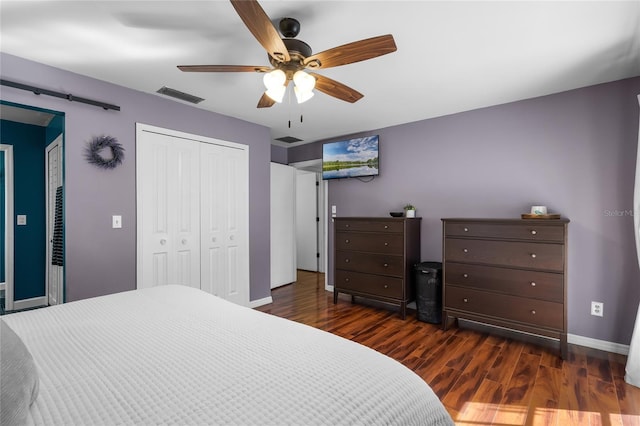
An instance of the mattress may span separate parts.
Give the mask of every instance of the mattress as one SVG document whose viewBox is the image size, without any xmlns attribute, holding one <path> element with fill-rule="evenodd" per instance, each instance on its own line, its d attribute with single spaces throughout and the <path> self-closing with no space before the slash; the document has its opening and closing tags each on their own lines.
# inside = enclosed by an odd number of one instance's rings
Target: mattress
<svg viewBox="0 0 640 426">
<path fill-rule="evenodd" d="M 163 286 L 115 294 L 4 316 L 3 320 L 23 341 L 34 359 L 39 378 L 39 392 L 29 411 L 28 423 L 38 425 L 187 424 L 258 425 L 388 425 L 449 425 L 453 423 L 436 395 L 421 378 L 401 364 L 369 348 L 323 331 L 234 304 L 199 290 L 183 286 Z"/>
</svg>

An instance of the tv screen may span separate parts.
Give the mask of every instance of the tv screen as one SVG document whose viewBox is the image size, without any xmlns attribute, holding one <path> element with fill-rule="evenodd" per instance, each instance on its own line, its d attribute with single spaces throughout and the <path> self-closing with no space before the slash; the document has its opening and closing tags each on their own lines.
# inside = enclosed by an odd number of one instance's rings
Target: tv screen
<svg viewBox="0 0 640 426">
<path fill-rule="evenodd" d="M 323 144 L 322 175 L 323 179 L 331 179 L 357 177 L 375 176 L 379 174 L 379 135 L 365 137 L 327 143 Z"/>
</svg>

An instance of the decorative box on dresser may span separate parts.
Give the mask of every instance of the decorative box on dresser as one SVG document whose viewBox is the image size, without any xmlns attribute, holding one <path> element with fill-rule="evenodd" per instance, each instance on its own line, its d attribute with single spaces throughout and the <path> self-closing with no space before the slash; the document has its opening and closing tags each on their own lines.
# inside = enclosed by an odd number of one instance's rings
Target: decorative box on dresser
<svg viewBox="0 0 640 426">
<path fill-rule="evenodd" d="M 337 303 L 338 293 L 345 293 L 354 296 L 359 296 L 384 302 L 399 305 L 401 317 L 406 319 L 406 305 L 415 298 L 413 270 L 415 264 L 420 262 L 420 240 L 421 218 L 345 217 L 336 217 L 334 221 L 334 245 L 335 249 L 334 264 L 334 303 Z"/>
<path fill-rule="evenodd" d="M 562 359 L 567 357 L 567 235 L 568 219 L 478 219 L 444 218 L 443 223 L 443 326 L 445 331 L 453 318 L 465 319 L 558 340 Z"/>
</svg>

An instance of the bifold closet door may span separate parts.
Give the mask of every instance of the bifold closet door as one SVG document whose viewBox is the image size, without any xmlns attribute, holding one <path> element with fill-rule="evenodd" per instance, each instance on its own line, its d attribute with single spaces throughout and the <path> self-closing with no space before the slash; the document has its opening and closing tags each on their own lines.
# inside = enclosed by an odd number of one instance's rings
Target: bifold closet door
<svg viewBox="0 0 640 426">
<path fill-rule="evenodd" d="M 201 288 L 208 292 L 241 305 L 247 305 L 249 300 L 248 286 L 249 280 L 248 225 L 248 150 L 212 144 L 200 144 L 201 195 Z"/>
<path fill-rule="evenodd" d="M 178 284 L 200 288 L 200 143 L 153 132 L 139 132 L 137 139 L 139 193 L 138 214 L 143 220 L 139 222 L 139 237 L 143 240 L 138 242 L 143 254 L 140 258 L 138 280 L 138 288 L 142 288 L 170 284 Z"/>
</svg>

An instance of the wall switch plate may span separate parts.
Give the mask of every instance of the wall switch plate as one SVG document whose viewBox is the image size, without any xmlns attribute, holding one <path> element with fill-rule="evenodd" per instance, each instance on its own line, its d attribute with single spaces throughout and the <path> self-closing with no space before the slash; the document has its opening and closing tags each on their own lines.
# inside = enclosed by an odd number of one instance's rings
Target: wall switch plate
<svg viewBox="0 0 640 426">
<path fill-rule="evenodd" d="M 591 315 L 602 317 L 603 317 L 603 302 L 599 302 L 593 301 L 591 303 Z"/>
<path fill-rule="evenodd" d="M 27 215 L 17 215 L 16 220 L 16 225 L 18 225 L 22 226 L 27 224 Z"/>
<path fill-rule="evenodd" d="M 112 218 L 112 228 L 122 228 L 122 219 L 121 215 L 113 215 Z"/>
</svg>

